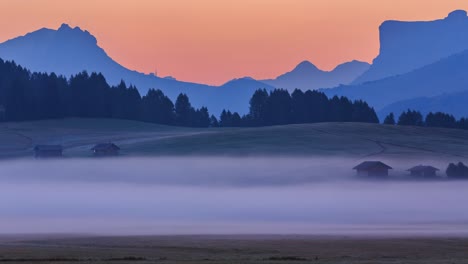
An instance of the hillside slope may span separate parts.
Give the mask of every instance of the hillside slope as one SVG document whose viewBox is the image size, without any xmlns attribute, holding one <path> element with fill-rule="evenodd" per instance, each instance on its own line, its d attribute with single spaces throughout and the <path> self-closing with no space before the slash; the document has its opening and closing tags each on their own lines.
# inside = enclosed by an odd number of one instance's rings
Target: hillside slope
<svg viewBox="0 0 468 264">
<path fill-rule="evenodd" d="M 65 147 L 64 156 L 69 157 L 91 157 L 90 148 L 96 143 L 113 141 L 121 147 L 123 156 L 160 156 L 167 155 L 184 156 L 189 155 L 246 156 L 333 156 L 360 159 L 431 159 L 462 160 L 468 157 L 468 131 L 451 129 L 388 126 L 375 124 L 353 123 L 324 123 L 253 128 L 226 128 L 198 129 L 163 126 L 130 121 L 93 119 L 65 119 L 30 122 L 0 123 L 0 158 L 21 157 L 32 158 L 32 147 L 37 144 L 61 144 Z"/>
</svg>

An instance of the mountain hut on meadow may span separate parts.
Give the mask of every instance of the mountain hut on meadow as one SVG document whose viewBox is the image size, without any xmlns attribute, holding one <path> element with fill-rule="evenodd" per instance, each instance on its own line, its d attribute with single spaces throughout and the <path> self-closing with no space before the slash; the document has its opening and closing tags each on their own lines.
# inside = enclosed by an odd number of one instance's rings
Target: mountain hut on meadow
<svg viewBox="0 0 468 264">
<path fill-rule="evenodd" d="M 63 155 L 63 147 L 60 145 L 36 145 L 34 148 L 36 158 L 47 158 L 62 157 Z"/>
<path fill-rule="evenodd" d="M 120 147 L 119 147 L 113 143 L 99 143 L 101 144 L 97 144 L 90 150 L 92 150 L 94 155 L 97 156 L 115 156 L 119 155 Z"/>
<path fill-rule="evenodd" d="M 419 165 L 409 169 L 408 170 L 412 176 L 425 178 L 436 177 L 436 172 L 440 170 L 432 166 Z"/>
<path fill-rule="evenodd" d="M 379 177 L 388 176 L 388 171 L 393 168 L 389 166 L 380 161 L 365 161 L 353 168 L 353 169 L 357 171 L 357 175 L 359 176 L 370 177 Z"/>
</svg>

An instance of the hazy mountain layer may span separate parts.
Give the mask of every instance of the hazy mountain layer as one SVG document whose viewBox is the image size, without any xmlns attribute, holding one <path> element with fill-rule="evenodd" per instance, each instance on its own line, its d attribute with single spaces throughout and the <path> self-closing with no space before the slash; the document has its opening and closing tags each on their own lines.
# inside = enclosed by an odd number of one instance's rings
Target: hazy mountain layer
<svg viewBox="0 0 468 264">
<path fill-rule="evenodd" d="M 370 65 L 368 63 L 356 61 L 347 62 L 338 66 L 333 71 L 323 71 L 319 69 L 314 65 L 308 61 L 304 61 L 297 65 L 293 70 L 278 77 L 275 79 L 263 80 L 261 81 L 276 87 L 284 88 L 289 90 L 293 90 L 297 88 L 304 90 L 335 87 L 341 84 L 349 84 L 368 69 Z"/>
<path fill-rule="evenodd" d="M 438 112 L 438 111 L 451 114 L 458 118 L 464 117 L 468 117 L 468 90 L 460 92 L 453 93 L 432 97 L 423 97 L 405 100 L 394 103 L 387 106 L 378 112 L 378 114 L 381 120 L 388 114 L 392 112 L 398 117 L 400 113 L 409 109 L 416 109 L 421 112 L 425 115 L 430 112 Z"/>
<path fill-rule="evenodd" d="M 406 74 L 400 75 L 358 85 L 342 86 L 336 88 L 323 90 L 328 96 L 337 95 L 342 95 L 352 99 L 363 99 L 378 110 L 382 110 L 385 107 L 396 102 L 406 100 L 423 97 L 433 97 L 445 94 L 468 91 L 468 79 L 467 75 L 468 69 L 468 49 L 466 51 L 456 54 L 444 59 Z M 418 99 L 409 103 L 405 103 L 405 108 L 409 107 L 418 110 L 421 104 L 417 103 L 422 99 Z M 461 97 L 452 98 L 460 105 L 467 101 Z M 455 107 L 450 112 L 458 116 L 459 113 L 455 112 Z M 444 107 L 448 110 L 450 108 Z"/>
</svg>

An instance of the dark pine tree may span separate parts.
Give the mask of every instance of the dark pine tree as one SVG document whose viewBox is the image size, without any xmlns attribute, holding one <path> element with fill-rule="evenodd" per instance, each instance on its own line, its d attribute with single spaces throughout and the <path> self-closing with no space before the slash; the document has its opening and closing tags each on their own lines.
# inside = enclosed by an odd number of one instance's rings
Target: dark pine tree
<svg viewBox="0 0 468 264">
<path fill-rule="evenodd" d="M 258 89 L 260 90 L 256 90 L 250 100 L 249 117 L 251 121 L 251 126 L 260 126 L 265 125 L 266 104 L 267 104 L 268 99 L 269 95 L 267 91 L 264 89 Z"/>
<path fill-rule="evenodd" d="M 220 116 L 219 126 L 220 125 L 222 127 L 231 127 L 232 125 L 232 113 L 229 111 L 223 110 Z"/>
<path fill-rule="evenodd" d="M 298 89 L 295 89 L 291 95 L 292 111 L 291 113 L 292 117 L 291 122 L 299 124 L 308 122 L 308 105 L 306 99 L 306 97 L 303 91 Z"/>
<path fill-rule="evenodd" d="M 384 124 L 389 125 L 394 125 L 396 124 L 395 120 L 394 115 L 395 114 L 391 113 L 387 115 L 384 120 Z"/>
<path fill-rule="evenodd" d="M 422 126 L 424 125 L 423 118 L 421 113 L 417 111 L 408 110 L 405 112 L 401 113 L 401 114 L 398 120 L 398 125 L 407 126 Z"/>
<path fill-rule="evenodd" d="M 457 122 L 454 116 L 447 114 L 439 112 L 434 113 L 430 112 L 426 117 L 425 121 L 425 125 L 429 127 L 435 127 L 452 128 L 456 128 L 457 126 Z"/>
<path fill-rule="evenodd" d="M 211 115 L 210 120 L 210 127 L 218 127 L 220 126 L 217 118 L 213 115 Z"/>
<path fill-rule="evenodd" d="M 175 105 L 176 125 L 183 126 L 191 126 L 193 122 L 192 123 L 192 119 L 194 111 L 193 107 L 192 107 L 188 97 L 186 94 L 179 94 L 176 101 Z"/>
<path fill-rule="evenodd" d="M 306 123 L 311 123 L 324 122 L 331 121 L 331 105 L 329 100 L 324 93 L 309 90 L 304 93 L 306 108 Z"/>
<path fill-rule="evenodd" d="M 242 119 L 240 115 L 236 112 L 235 111 L 232 115 L 231 120 L 231 126 L 234 127 L 241 127 L 242 125 Z"/>
<path fill-rule="evenodd" d="M 341 97 L 335 96 L 330 100 L 330 114 L 328 120 L 328 121 L 337 122 L 351 122 L 353 119 L 353 104 L 350 100 L 345 97 Z"/>
<path fill-rule="evenodd" d="M 369 105 L 365 102 L 361 100 L 359 100 L 352 103 L 352 109 L 353 107 L 351 121 L 354 122 L 376 123 L 379 123 L 379 120 L 373 108 L 369 107 Z"/>
<path fill-rule="evenodd" d="M 161 90 L 150 89 L 146 95 L 142 97 L 140 111 L 141 120 L 145 122 L 157 123 L 158 124 L 173 125 L 175 122 L 175 117 L 174 106 L 171 100 L 166 96 L 165 96 Z"/>
<path fill-rule="evenodd" d="M 193 117 L 193 122 L 192 126 L 195 127 L 209 127 L 211 122 L 209 113 L 207 108 L 206 107 L 202 107 L 202 108 L 196 110 Z"/>
<path fill-rule="evenodd" d="M 461 118 L 457 123 L 457 128 L 461 129 L 468 130 L 468 119 L 466 118 Z"/>
<path fill-rule="evenodd" d="M 267 125 L 279 125 L 290 124 L 292 121 L 292 104 L 291 97 L 288 91 L 283 89 L 276 89 L 271 92 L 269 96 L 266 104 L 265 117 L 265 121 Z"/>
</svg>

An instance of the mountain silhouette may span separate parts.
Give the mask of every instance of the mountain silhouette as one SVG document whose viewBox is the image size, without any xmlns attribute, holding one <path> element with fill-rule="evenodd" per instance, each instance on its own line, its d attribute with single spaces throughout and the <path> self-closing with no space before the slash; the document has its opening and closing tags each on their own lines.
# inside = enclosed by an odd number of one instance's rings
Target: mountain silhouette
<svg viewBox="0 0 468 264">
<path fill-rule="evenodd" d="M 338 66 L 333 70 L 328 72 L 318 69 L 315 65 L 308 61 L 304 61 L 299 64 L 291 71 L 279 76 L 275 79 L 264 80 L 260 81 L 276 87 L 284 88 L 289 90 L 293 90 L 297 88 L 304 90 L 335 87 L 341 84 L 348 84 L 368 69 L 370 65 L 368 63 L 356 61 L 347 62 Z"/>
<path fill-rule="evenodd" d="M 160 89 L 174 101 L 179 93 L 186 93 L 195 107 L 207 106 L 211 113 L 218 115 L 224 108 L 241 113 L 247 113 L 249 99 L 256 89 L 263 88 L 270 90 L 272 86 L 250 79 L 239 79 L 234 82 L 230 82 L 219 87 L 201 84 L 179 81 L 171 77 L 161 78 L 157 76 L 130 70 L 121 65 L 108 56 L 104 50 L 98 46 L 98 41 L 91 33 L 78 27 L 73 28 L 66 24 L 62 24 L 58 30 L 44 28 L 10 40 L 0 44 L 0 58 L 13 61 L 32 71 L 54 73 L 68 77 L 82 71 L 95 72 L 101 72 L 110 84 L 115 85 L 122 80 L 137 87 L 142 95 L 146 94 L 147 90 L 151 88 Z"/>
<path fill-rule="evenodd" d="M 366 82 L 406 73 L 437 61 L 441 59 L 468 49 L 468 19 L 467 12 L 462 10 L 458 10 L 451 13 L 444 19 L 425 22 L 416 22 L 386 21 L 380 27 L 380 53 L 374 60 L 372 66 L 363 74 L 356 79 L 352 84 L 358 84 Z"/>
<path fill-rule="evenodd" d="M 351 99 L 363 99 L 378 110 L 380 110 L 389 105 L 400 101 L 423 97 L 433 97 L 453 93 L 460 92 L 468 90 L 468 80 L 467 76 L 468 70 L 468 49 L 462 52 L 440 60 L 434 63 L 408 73 L 358 85 L 353 85 L 341 86 L 336 88 L 323 90 L 328 96 L 339 95 L 346 96 Z M 415 106 L 409 108 L 418 110 Z"/>
<path fill-rule="evenodd" d="M 91 72 L 96 72 L 101 71 L 105 74 L 108 81 L 112 84 L 117 84 L 121 78 L 128 74 L 127 69 L 112 60 L 97 44 L 97 39 L 87 31 L 82 30 L 78 27 L 72 28 L 66 24 L 62 24 L 58 30 L 47 29 L 45 28 L 5 42 L 0 45 L 0 56 L 5 60 L 13 60 L 19 64 L 33 71 L 42 72 L 54 72 L 68 77 L 84 70 Z M 112 72 L 121 75 L 120 77 L 107 73 Z"/>
</svg>

